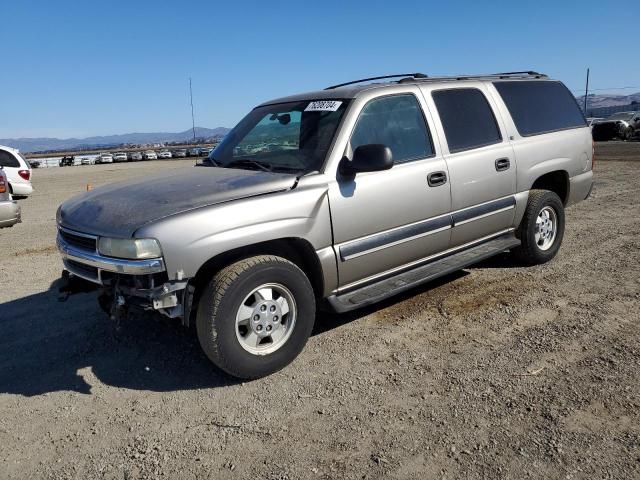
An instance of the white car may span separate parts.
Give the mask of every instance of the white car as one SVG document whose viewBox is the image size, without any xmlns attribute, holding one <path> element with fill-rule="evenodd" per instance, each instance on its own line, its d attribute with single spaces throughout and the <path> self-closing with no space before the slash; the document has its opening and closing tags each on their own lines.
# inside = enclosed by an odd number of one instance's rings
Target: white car
<svg viewBox="0 0 640 480">
<path fill-rule="evenodd" d="M 113 163 L 113 155 L 109 153 L 102 153 L 96 158 L 95 163 L 98 164 L 109 163 Z"/>
<path fill-rule="evenodd" d="M 127 162 L 128 160 L 127 154 L 123 152 L 118 152 L 113 155 L 113 161 L 116 162 Z"/>
<path fill-rule="evenodd" d="M 151 150 L 149 150 L 144 152 L 143 157 L 146 160 L 157 160 L 158 157 L 155 151 Z"/>
<path fill-rule="evenodd" d="M 172 154 L 171 152 L 167 150 L 164 150 L 160 152 L 159 151 L 158 158 L 164 159 L 168 159 L 172 158 Z"/>
<path fill-rule="evenodd" d="M 3 168 L 8 180 L 10 193 L 17 197 L 25 197 L 29 195 L 34 191 L 31 183 L 32 173 L 32 167 L 25 158 L 17 149 L 5 146 L 0 146 L 0 164 Z"/>
</svg>

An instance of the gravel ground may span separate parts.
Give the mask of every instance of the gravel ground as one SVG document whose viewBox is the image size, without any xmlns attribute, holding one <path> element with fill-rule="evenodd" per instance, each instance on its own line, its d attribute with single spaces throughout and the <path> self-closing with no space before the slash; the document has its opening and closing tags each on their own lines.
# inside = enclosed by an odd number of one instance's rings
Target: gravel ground
<svg viewBox="0 0 640 480">
<path fill-rule="evenodd" d="M 282 479 L 319 478 L 498 478 L 627 479 L 640 477 L 640 144 L 611 143 L 598 146 L 594 197 L 568 210 L 566 238 L 557 258 L 548 265 L 526 268 L 513 264 L 506 254 L 379 305 L 344 316 L 321 314 L 306 349 L 290 367 L 270 377 L 242 384 L 214 369 L 201 352 L 194 334 L 162 319 L 132 321 L 118 338 L 97 306 L 94 293 L 79 294 L 59 303 L 56 282 L 62 268 L 54 246 L 56 205 L 84 188 L 155 170 L 187 167 L 186 160 L 35 170 L 35 194 L 22 202 L 24 223 L 0 233 L 0 478 L 222 478 Z"/>
</svg>

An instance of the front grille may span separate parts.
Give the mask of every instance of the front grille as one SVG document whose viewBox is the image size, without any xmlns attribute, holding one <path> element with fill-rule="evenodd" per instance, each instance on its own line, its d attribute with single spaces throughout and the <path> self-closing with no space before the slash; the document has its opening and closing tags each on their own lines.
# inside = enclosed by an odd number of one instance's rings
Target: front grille
<svg viewBox="0 0 640 480">
<path fill-rule="evenodd" d="M 94 252 L 95 252 L 97 247 L 96 242 L 96 238 L 90 238 L 75 234 L 65 230 L 60 229 L 59 234 L 64 241 L 69 244 L 76 247 Z"/>
<path fill-rule="evenodd" d="M 84 278 L 98 279 L 98 269 L 89 265 L 84 264 L 67 259 L 64 260 L 65 266 L 70 272 Z"/>
</svg>

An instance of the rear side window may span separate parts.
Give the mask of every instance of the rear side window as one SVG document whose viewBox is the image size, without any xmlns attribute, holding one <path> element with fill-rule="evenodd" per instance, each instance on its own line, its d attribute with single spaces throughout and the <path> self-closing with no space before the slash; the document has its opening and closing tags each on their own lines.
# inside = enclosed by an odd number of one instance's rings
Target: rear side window
<svg viewBox="0 0 640 480">
<path fill-rule="evenodd" d="M 453 153 L 489 145 L 501 142 L 502 138 L 493 112 L 485 96 L 480 90 L 473 88 L 460 88 L 434 91 L 432 95 L 438 111 L 445 133 L 450 152 Z"/>
<path fill-rule="evenodd" d="M 571 93 L 561 82 L 545 81 L 502 81 L 493 83 L 505 103 L 513 119 L 518 132 L 523 136 L 531 136 L 565 129 L 581 127 L 586 125 L 583 115 Z"/>
<path fill-rule="evenodd" d="M 351 146 L 354 150 L 359 146 L 369 144 L 384 144 L 391 149 L 395 163 L 401 163 L 432 156 L 434 151 L 421 108 L 413 94 L 383 97 L 371 100 L 362 110 L 351 138 Z"/>
<path fill-rule="evenodd" d="M 20 164 L 18 160 L 10 153 L 4 150 L 0 150 L 0 166 L 5 167 L 20 168 Z"/>
</svg>

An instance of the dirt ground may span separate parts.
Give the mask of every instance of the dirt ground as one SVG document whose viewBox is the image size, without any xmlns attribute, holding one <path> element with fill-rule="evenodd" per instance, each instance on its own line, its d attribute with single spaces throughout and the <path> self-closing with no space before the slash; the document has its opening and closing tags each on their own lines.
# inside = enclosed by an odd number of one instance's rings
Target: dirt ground
<svg viewBox="0 0 640 480">
<path fill-rule="evenodd" d="M 62 266 L 55 249 L 55 210 L 62 201 L 86 187 L 144 174 L 149 170 L 186 168 L 188 160 L 35 170 L 35 195 L 22 201 L 24 223 L 0 232 L 0 478 L 104 478 L 321 479 L 325 478 L 370 479 L 495 478 L 620 479 L 640 478 L 640 144 L 611 143 L 597 146 L 596 187 L 591 199 L 567 210 L 566 238 L 557 258 L 548 265 L 526 268 L 512 263 L 506 254 L 377 306 L 347 315 L 318 315 L 315 332 L 300 357 L 282 372 L 261 380 L 241 384 L 213 368 L 201 352 L 194 334 L 164 320 L 131 322 L 117 338 L 107 318 L 98 310 L 94 293 L 79 294 L 59 303 L 56 282 Z"/>
</svg>

